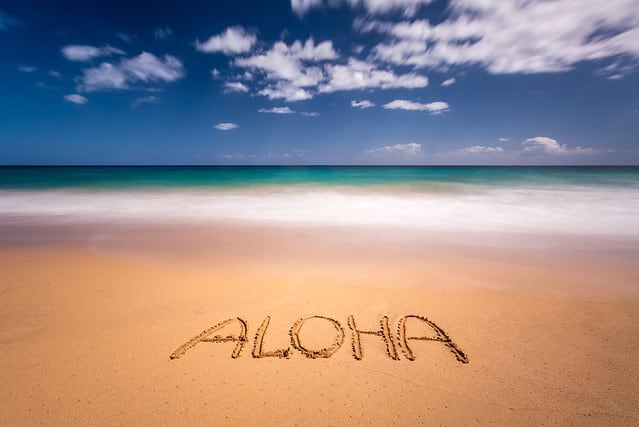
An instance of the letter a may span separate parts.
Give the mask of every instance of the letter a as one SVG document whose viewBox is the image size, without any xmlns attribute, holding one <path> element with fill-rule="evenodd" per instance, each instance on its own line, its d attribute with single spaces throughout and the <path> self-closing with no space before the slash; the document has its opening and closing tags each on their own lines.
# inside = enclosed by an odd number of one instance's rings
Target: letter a
<svg viewBox="0 0 639 427">
<path fill-rule="evenodd" d="M 360 335 L 365 334 L 381 336 L 386 345 L 386 349 L 388 356 L 394 360 L 399 360 L 395 346 L 393 342 L 388 323 L 388 316 L 383 316 L 380 320 L 380 329 L 376 331 L 357 330 L 353 315 L 349 315 L 348 319 L 348 323 L 352 333 L 352 343 L 353 355 L 356 360 L 362 360 L 362 352 L 360 340 Z"/>
<path fill-rule="evenodd" d="M 170 359 L 178 359 L 187 351 L 200 342 L 204 342 L 219 343 L 232 341 L 237 343 L 234 349 L 231 358 L 238 358 L 247 339 L 247 322 L 238 317 L 225 320 L 212 327 L 205 330 L 181 346 L 174 352 L 170 355 Z M 211 334 L 227 326 L 236 321 L 239 322 L 241 329 L 239 336 L 231 335 L 224 337 L 217 335 L 213 337 L 210 337 Z"/>
<path fill-rule="evenodd" d="M 436 325 L 435 323 L 424 317 L 415 315 L 408 315 L 399 320 L 398 328 L 399 343 L 406 358 L 412 361 L 416 359 L 411 349 L 408 344 L 408 340 L 414 340 L 437 341 L 445 344 L 455 356 L 458 361 L 462 363 L 468 363 L 468 358 L 464 352 L 453 342 L 443 329 Z M 406 322 L 409 318 L 413 318 L 422 321 L 432 328 L 436 334 L 435 338 L 422 336 L 418 337 L 410 337 L 406 335 Z"/>
</svg>

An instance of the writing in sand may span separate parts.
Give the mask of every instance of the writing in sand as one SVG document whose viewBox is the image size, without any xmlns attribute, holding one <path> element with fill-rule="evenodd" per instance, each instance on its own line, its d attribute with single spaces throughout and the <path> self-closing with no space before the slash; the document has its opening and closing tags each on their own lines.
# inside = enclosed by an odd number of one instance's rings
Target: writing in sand
<svg viewBox="0 0 639 427">
<path fill-rule="evenodd" d="M 349 315 L 347 321 L 350 330 L 352 354 L 356 360 L 362 360 L 362 348 L 360 339 L 362 335 L 372 335 L 381 337 L 385 345 L 387 356 L 394 360 L 401 360 L 396 346 L 395 341 L 397 341 L 405 358 L 410 361 L 414 361 L 416 357 L 409 343 L 414 340 L 431 341 L 443 344 L 455 357 L 460 363 L 468 363 L 468 357 L 440 326 L 425 317 L 411 314 L 403 317 L 398 321 L 396 337 L 391 334 L 388 316 L 381 317 L 378 329 L 370 330 L 359 329 L 353 316 Z M 312 359 L 323 358 L 329 358 L 341 348 L 345 337 L 345 330 L 337 320 L 319 315 L 298 319 L 292 326 L 289 331 L 291 346 L 305 356 Z M 205 330 L 182 345 L 170 355 L 170 359 L 178 359 L 198 344 L 203 342 L 214 343 L 234 342 L 235 346 L 231 355 L 232 359 L 239 357 L 247 341 L 248 323 L 240 317 L 225 320 Z M 304 324 L 311 319 L 316 319 L 325 322 L 335 330 L 332 342 L 328 347 L 317 349 L 310 348 L 302 343 L 300 336 Z M 292 355 L 290 347 L 268 351 L 263 348 L 263 341 L 270 322 L 270 316 L 266 316 L 258 329 L 253 341 L 252 358 L 259 358 L 275 357 L 280 358 L 288 358 Z M 427 336 L 410 336 L 407 331 L 419 324 L 424 325 L 433 331 L 435 335 Z M 213 334 L 234 324 L 239 327 L 239 334 L 222 336 Z"/>
</svg>

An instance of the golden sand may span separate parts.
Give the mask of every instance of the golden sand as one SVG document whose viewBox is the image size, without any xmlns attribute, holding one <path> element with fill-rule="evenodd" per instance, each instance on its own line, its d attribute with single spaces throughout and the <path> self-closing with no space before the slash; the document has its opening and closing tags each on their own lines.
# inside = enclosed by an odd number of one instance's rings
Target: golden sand
<svg viewBox="0 0 639 427">
<path fill-rule="evenodd" d="M 636 246 L 612 242 L 576 243 L 526 239 L 447 239 L 437 236 L 383 235 L 370 231 L 303 229 L 262 229 L 232 225 L 206 229 L 108 229 L 96 227 L 65 240 L 39 229 L 36 241 L 6 241 L 0 252 L 0 350 L 1 354 L 0 425 L 256 425 L 333 425 L 356 424 L 395 425 L 539 425 L 639 425 L 639 289 L 639 270 L 634 264 Z M 214 331 L 210 328 L 228 319 L 232 320 Z M 190 340 L 208 331 L 198 342 Z"/>
</svg>

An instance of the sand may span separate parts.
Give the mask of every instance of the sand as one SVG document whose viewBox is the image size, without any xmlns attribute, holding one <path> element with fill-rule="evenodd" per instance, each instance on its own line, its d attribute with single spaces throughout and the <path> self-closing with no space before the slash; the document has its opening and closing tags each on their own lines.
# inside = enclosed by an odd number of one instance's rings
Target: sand
<svg viewBox="0 0 639 427">
<path fill-rule="evenodd" d="M 373 424 L 378 425 L 639 425 L 639 293 L 638 245 L 634 242 L 564 236 L 458 236 L 345 229 L 280 229 L 223 223 L 217 226 L 161 227 L 87 225 L 83 227 L 11 227 L 1 230 L 0 265 L 0 425 L 309 425 Z"/>
</svg>

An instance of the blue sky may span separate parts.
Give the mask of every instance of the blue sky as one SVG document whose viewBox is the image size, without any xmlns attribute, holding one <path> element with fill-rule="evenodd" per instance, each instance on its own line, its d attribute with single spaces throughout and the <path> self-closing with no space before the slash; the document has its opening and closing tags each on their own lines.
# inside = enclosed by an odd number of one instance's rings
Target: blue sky
<svg viewBox="0 0 639 427">
<path fill-rule="evenodd" d="M 0 1 L 0 164 L 639 164 L 639 8 L 634 0 L 471 0 L 422 0 L 140 1 Z"/>
</svg>

